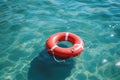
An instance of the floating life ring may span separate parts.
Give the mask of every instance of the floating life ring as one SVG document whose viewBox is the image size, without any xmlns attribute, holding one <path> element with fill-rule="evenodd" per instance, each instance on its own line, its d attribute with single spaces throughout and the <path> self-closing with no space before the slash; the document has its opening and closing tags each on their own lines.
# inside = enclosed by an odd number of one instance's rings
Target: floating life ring
<svg viewBox="0 0 120 80">
<path fill-rule="evenodd" d="M 72 33 L 68 32 L 61 32 L 54 34 L 50 36 L 46 42 L 46 48 L 48 52 L 56 57 L 61 58 L 67 58 L 74 57 L 82 53 L 82 52 L 84 48 L 84 44 L 82 39 L 76 35 Z M 71 47 L 67 48 L 63 48 L 58 46 L 57 43 L 61 41 L 68 41 L 72 43 L 73 45 Z"/>
</svg>

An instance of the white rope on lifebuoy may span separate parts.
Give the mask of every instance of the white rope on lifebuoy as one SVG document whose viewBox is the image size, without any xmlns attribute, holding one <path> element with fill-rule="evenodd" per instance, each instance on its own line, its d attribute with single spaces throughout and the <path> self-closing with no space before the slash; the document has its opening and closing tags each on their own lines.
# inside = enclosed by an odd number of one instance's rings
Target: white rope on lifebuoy
<svg viewBox="0 0 120 80">
<path fill-rule="evenodd" d="M 52 55 L 53 53 L 53 57 L 56 62 L 65 62 L 64 58 L 63 60 L 58 60 L 55 56 L 53 51 Z"/>
<path fill-rule="evenodd" d="M 56 62 L 65 62 L 65 60 L 60 60 L 56 59 L 55 55 L 54 54 L 54 50 L 57 46 L 58 45 L 54 45 L 50 50 L 52 51 L 53 57 Z"/>
</svg>

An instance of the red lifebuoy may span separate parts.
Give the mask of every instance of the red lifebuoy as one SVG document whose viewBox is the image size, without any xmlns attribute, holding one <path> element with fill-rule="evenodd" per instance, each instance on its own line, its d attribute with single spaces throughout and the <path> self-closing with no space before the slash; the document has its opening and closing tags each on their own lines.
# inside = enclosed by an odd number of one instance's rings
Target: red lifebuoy
<svg viewBox="0 0 120 80">
<path fill-rule="evenodd" d="M 55 55 L 55 57 L 63 58 L 67 58 L 74 57 L 80 54 L 82 53 L 80 52 L 82 52 L 84 48 L 84 44 L 82 39 L 76 35 L 72 33 L 68 32 L 61 32 L 54 34 L 51 36 L 50 36 L 46 42 L 46 48 L 49 53 Z M 72 43 L 73 45 L 71 47 L 67 48 L 63 48 L 58 46 L 57 43 L 60 41 L 68 41 Z"/>
</svg>

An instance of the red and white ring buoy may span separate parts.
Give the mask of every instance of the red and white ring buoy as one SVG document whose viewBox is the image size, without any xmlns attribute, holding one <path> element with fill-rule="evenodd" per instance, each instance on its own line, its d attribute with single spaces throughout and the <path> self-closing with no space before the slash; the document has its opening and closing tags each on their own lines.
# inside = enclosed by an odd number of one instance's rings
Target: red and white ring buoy
<svg viewBox="0 0 120 80">
<path fill-rule="evenodd" d="M 76 35 L 72 33 L 68 32 L 60 32 L 55 34 L 54 34 L 48 38 L 48 40 L 46 42 L 46 46 L 47 50 L 50 54 L 55 55 L 55 57 L 63 58 L 67 58 L 74 57 L 82 53 L 82 52 L 84 48 L 84 44 L 82 39 Z M 63 48 L 58 46 L 57 43 L 61 41 L 68 41 L 72 43 L 74 45 L 68 48 Z"/>
</svg>

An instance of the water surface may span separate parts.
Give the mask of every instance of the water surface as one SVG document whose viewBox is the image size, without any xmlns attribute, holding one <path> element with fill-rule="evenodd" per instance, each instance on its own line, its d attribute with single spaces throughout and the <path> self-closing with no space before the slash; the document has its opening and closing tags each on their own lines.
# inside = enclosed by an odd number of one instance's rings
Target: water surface
<svg viewBox="0 0 120 80">
<path fill-rule="evenodd" d="M 0 3 L 0 80 L 56 80 L 60 79 L 61 80 L 120 80 L 120 23 L 120 1 L 118 0 L 62 0 L 1 0 Z M 85 49 L 83 53 L 75 58 L 69 59 L 64 63 L 59 63 L 55 62 L 53 58 L 45 50 L 45 42 L 49 36 L 57 32 L 64 32 L 62 31 L 75 33 L 83 39 L 85 44 Z"/>
</svg>

